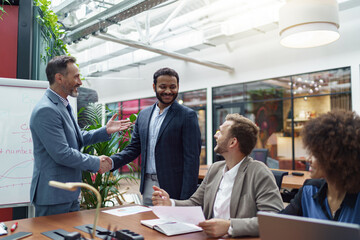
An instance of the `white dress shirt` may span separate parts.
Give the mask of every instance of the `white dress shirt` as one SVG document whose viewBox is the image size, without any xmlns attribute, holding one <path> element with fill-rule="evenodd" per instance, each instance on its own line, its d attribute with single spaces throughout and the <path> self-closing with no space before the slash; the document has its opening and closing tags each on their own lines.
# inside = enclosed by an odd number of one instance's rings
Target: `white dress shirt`
<svg viewBox="0 0 360 240">
<path fill-rule="evenodd" d="M 230 219 L 230 202 L 233 185 L 240 166 L 244 159 L 242 159 L 239 163 L 229 170 L 226 164 L 223 170 L 223 176 L 218 189 L 215 200 L 213 210 L 213 217 L 216 218 L 226 219 Z"/>
<path fill-rule="evenodd" d="M 228 220 L 230 219 L 230 203 L 233 186 L 239 168 L 245 157 L 231 169 L 229 171 L 227 165 L 226 167 L 226 164 L 223 170 L 223 174 L 215 199 L 213 210 L 213 218 L 218 218 Z M 228 230 L 228 234 L 232 236 L 232 227 L 230 226 Z M 172 207 L 173 206 L 175 206 L 175 201 L 172 199 L 170 199 Z"/>
</svg>

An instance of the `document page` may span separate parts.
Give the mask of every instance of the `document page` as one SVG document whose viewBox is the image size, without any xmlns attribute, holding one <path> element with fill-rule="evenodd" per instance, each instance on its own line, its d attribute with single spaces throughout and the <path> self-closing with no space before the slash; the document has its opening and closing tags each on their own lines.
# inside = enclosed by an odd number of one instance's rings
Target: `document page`
<svg viewBox="0 0 360 240">
<path fill-rule="evenodd" d="M 148 211 L 151 211 L 151 209 L 147 207 L 139 206 L 129 206 L 131 207 L 126 207 L 118 208 L 107 210 L 102 211 L 102 212 L 114 215 L 120 217 L 128 215 L 135 214 Z"/>
<path fill-rule="evenodd" d="M 151 208 L 156 216 L 157 216 L 161 219 L 165 219 L 170 221 L 188 223 L 198 225 L 199 222 L 205 221 L 205 219 L 204 215 L 200 206 L 186 206 L 182 207 L 162 206 L 153 206 Z"/>
</svg>

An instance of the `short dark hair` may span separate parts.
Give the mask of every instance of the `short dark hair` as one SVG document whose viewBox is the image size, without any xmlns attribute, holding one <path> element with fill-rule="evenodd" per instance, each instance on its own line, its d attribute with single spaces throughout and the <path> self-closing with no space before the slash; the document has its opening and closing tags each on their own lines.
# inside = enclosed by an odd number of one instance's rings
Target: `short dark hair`
<svg viewBox="0 0 360 240">
<path fill-rule="evenodd" d="M 334 183 L 338 189 L 342 189 L 350 193 L 358 193 L 360 189 L 360 117 L 354 112 L 338 109 L 319 116 L 317 118 L 309 120 L 305 125 L 302 132 L 302 136 L 304 145 L 311 155 L 316 159 L 319 166 L 324 172 L 327 179 Z"/>
<path fill-rule="evenodd" d="M 168 76 L 172 76 L 176 78 L 177 80 L 177 84 L 179 84 L 179 78 L 178 73 L 174 70 L 170 68 L 165 67 L 167 68 L 162 68 L 156 71 L 153 76 L 153 82 L 156 86 L 157 80 L 157 78 L 160 76 L 166 75 Z"/>
<path fill-rule="evenodd" d="M 253 122 L 249 119 L 237 113 L 233 113 L 235 114 L 229 114 L 226 116 L 226 120 L 229 121 L 233 121 L 233 123 L 230 127 L 229 132 L 232 138 L 233 137 L 234 137 L 238 140 L 239 144 L 240 152 L 241 152 L 247 156 L 248 155 L 249 155 L 256 145 L 259 131 L 259 129 L 254 122 Z"/>
<path fill-rule="evenodd" d="M 66 75 L 67 73 L 67 64 L 70 63 L 76 63 L 76 59 L 75 58 L 71 56 L 61 55 L 62 56 L 57 56 L 50 60 L 48 64 L 47 63 L 46 72 L 47 78 L 51 86 L 55 81 L 55 74 L 60 73 L 63 75 Z"/>
</svg>

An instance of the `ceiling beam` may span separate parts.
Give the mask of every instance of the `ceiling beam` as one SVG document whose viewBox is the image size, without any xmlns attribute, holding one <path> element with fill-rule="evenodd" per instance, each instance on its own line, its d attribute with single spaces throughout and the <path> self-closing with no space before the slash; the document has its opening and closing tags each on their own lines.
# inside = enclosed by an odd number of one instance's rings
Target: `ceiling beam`
<svg viewBox="0 0 360 240">
<path fill-rule="evenodd" d="M 150 43 L 154 42 L 154 41 L 159 34 L 160 33 L 162 32 L 164 28 L 168 25 L 171 20 L 177 16 L 177 15 L 183 8 L 189 0 L 183 0 L 176 8 L 168 17 L 162 24 L 160 28 L 151 36 Z"/>
<path fill-rule="evenodd" d="M 124 0 L 108 9 L 103 11 L 96 15 L 68 29 L 71 30 L 66 34 L 65 41 L 67 43 L 82 39 L 84 37 L 97 32 L 105 29 L 109 26 L 134 16 L 140 13 L 148 10 L 166 1 L 167 0 Z"/>
<path fill-rule="evenodd" d="M 231 73 L 234 72 L 234 68 L 230 67 L 226 65 L 209 61 L 205 60 L 196 59 L 185 55 L 174 52 L 171 52 L 158 48 L 147 45 L 140 42 L 135 41 L 127 39 L 122 39 L 116 38 L 108 34 L 101 34 L 97 36 L 94 36 L 103 40 L 110 41 L 128 46 L 139 49 L 141 49 L 152 52 L 162 55 L 181 60 L 198 64 L 216 69 L 224 71 Z"/>
</svg>

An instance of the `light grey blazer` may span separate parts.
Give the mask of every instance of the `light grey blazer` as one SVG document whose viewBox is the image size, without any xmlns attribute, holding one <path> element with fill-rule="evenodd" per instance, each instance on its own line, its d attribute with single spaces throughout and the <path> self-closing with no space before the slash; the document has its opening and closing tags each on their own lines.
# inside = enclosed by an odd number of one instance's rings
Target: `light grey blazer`
<svg viewBox="0 0 360 240">
<path fill-rule="evenodd" d="M 232 237 L 247 236 L 258 236 L 258 223 L 256 215 L 258 211 L 268 211 L 277 212 L 283 209 L 283 203 L 279 191 L 272 173 L 264 163 L 254 160 L 250 157 L 246 157 L 240 166 L 232 190 L 230 204 L 230 214 L 231 226 L 233 229 Z M 215 199 L 222 177 L 223 169 L 225 165 L 225 161 L 220 161 L 211 165 L 203 181 L 195 193 L 187 200 L 175 200 L 175 206 L 201 206 L 203 210 L 206 219 L 213 218 L 213 210 Z"/>
<path fill-rule="evenodd" d="M 73 202 L 79 197 L 80 188 L 73 192 L 51 187 L 47 184 L 50 180 L 54 180 L 62 182 L 81 182 L 82 171 L 85 170 L 95 172 L 99 169 L 100 162 L 98 157 L 82 153 L 78 150 L 83 146 L 103 141 L 109 140 L 111 136 L 107 134 L 105 127 L 92 131 L 80 131 L 79 126 L 72 121 L 66 108 L 59 98 L 51 91 L 47 89 L 44 95 L 34 108 L 30 120 L 30 128 L 32 135 L 34 150 L 34 166 L 30 192 L 30 201 L 34 202 L 38 205 L 52 205 Z"/>
</svg>

